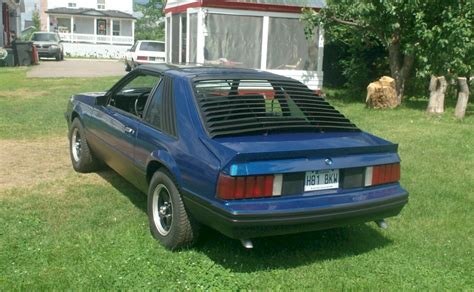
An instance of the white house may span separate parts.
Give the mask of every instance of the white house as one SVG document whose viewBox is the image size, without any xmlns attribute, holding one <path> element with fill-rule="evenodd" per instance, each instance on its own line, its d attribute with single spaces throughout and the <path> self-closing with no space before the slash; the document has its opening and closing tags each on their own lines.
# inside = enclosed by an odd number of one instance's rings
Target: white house
<svg viewBox="0 0 474 292">
<path fill-rule="evenodd" d="M 272 72 L 299 80 L 315 90 L 321 89 L 323 81 L 323 57 L 324 41 L 322 29 L 316 29 L 314 35 L 310 40 L 306 39 L 304 31 L 304 23 L 300 21 L 302 8 L 308 7 L 317 11 L 326 6 L 325 0 L 227 0 L 223 1 L 211 0 L 168 0 L 165 7 L 167 56 L 168 62 L 175 63 L 221 64 L 264 70 Z"/>
<path fill-rule="evenodd" d="M 58 32 L 64 42 L 64 46 L 66 55 L 79 56 L 110 57 L 120 58 L 125 52 L 134 42 L 135 19 L 133 15 L 133 0 L 42 0 L 42 10 L 44 13 L 42 19 L 47 21 L 43 29 L 52 32 Z"/>
<path fill-rule="evenodd" d="M 25 8 L 23 0 L 0 0 L 1 15 L 0 24 L 0 47 L 10 47 L 14 35 L 19 36 L 21 31 L 21 22 L 20 24 L 21 13 L 25 11 Z"/>
</svg>

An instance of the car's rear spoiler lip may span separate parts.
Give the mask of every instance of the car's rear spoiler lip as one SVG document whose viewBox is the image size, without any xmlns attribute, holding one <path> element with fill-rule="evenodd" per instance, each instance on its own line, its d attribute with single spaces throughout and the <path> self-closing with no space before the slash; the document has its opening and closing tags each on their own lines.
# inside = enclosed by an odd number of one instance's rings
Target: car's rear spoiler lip
<svg viewBox="0 0 474 292">
<path fill-rule="evenodd" d="M 355 153 L 350 153 L 342 155 L 335 155 L 333 152 L 326 155 L 323 153 L 313 157 L 306 157 L 286 159 L 261 160 L 236 162 L 244 159 L 240 159 L 241 154 L 237 154 L 233 160 L 223 170 L 224 173 L 233 176 L 245 176 L 254 175 L 277 174 L 302 172 L 319 170 L 336 169 L 354 168 L 395 163 L 400 163 L 400 156 L 395 152 L 391 152 L 373 153 L 363 152 L 358 155 Z"/>
</svg>

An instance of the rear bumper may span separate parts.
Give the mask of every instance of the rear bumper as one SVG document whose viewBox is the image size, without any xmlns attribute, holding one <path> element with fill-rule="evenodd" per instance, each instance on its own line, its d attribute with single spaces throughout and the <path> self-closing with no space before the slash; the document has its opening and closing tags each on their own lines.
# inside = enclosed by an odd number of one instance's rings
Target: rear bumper
<svg viewBox="0 0 474 292">
<path fill-rule="evenodd" d="M 158 61 L 135 61 L 136 65 L 140 65 L 155 64 L 162 64 L 166 62 L 164 61 L 160 61 L 156 60 Z"/>
<path fill-rule="evenodd" d="M 408 201 L 408 193 L 397 184 L 375 188 L 343 194 L 292 198 L 264 199 L 260 201 L 256 200 L 247 200 L 220 206 L 213 204 L 207 204 L 191 195 L 184 196 L 186 206 L 199 221 L 216 229 L 229 237 L 241 239 L 312 231 L 359 223 L 367 222 L 398 215 Z"/>
</svg>

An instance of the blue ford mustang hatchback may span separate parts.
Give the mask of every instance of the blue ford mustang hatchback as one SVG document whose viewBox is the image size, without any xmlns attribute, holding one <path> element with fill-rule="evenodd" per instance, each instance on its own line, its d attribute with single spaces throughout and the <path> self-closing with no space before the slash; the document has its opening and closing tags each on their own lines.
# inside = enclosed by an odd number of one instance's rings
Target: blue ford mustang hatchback
<svg viewBox="0 0 474 292">
<path fill-rule="evenodd" d="M 209 226 L 232 238 L 240 239 L 245 247 L 251 247 L 251 239 L 257 237 L 311 231 L 376 220 L 382 226 L 384 218 L 397 215 L 408 201 L 408 194 L 400 185 L 400 159 L 397 153 L 397 145 L 360 130 L 326 101 L 298 81 L 269 73 L 244 69 L 152 65 L 140 67 L 127 75 L 107 92 L 78 94 L 71 97 L 65 116 L 68 122 L 72 165 L 77 172 L 92 172 L 105 163 L 149 196 L 147 209 L 151 233 L 170 250 L 191 245 L 196 241 L 201 224 Z"/>
</svg>

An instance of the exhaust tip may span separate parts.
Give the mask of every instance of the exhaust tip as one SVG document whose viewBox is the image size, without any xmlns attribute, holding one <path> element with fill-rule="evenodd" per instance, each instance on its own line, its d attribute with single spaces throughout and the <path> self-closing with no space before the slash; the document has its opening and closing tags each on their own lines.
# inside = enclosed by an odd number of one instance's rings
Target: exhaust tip
<svg viewBox="0 0 474 292">
<path fill-rule="evenodd" d="M 384 219 L 382 219 L 377 221 L 376 220 L 376 224 L 377 224 L 379 228 L 383 229 L 387 229 L 388 228 L 388 224 L 386 223 Z"/>
<path fill-rule="evenodd" d="M 247 239 L 241 239 L 241 243 L 244 248 L 249 249 L 253 249 L 253 244 L 251 240 Z"/>
</svg>

